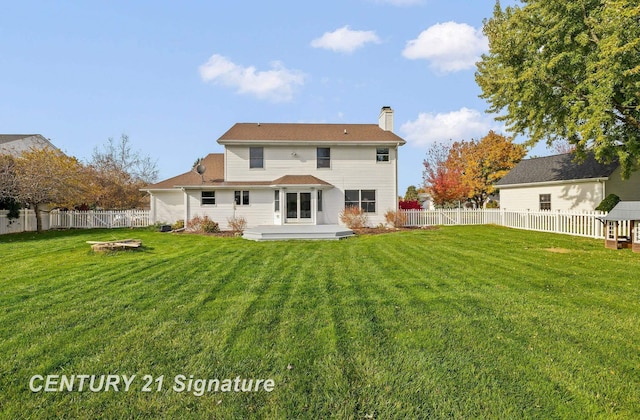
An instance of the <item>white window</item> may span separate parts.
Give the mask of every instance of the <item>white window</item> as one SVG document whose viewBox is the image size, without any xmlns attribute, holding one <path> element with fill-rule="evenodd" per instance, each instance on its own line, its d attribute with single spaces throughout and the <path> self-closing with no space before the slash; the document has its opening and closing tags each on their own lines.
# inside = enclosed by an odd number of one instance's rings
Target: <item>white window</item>
<svg viewBox="0 0 640 420">
<path fill-rule="evenodd" d="M 322 207 L 323 202 L 322 197 L 322 190 L 318 190 L 317 193 L 317 210 L 318 212 L 323 211 L 323 205 Z"/>
<path fill-rule="evenodd" d="M 540 194 L 539 197 L 539 209 L 542 210 L 551 210 L 551 194 Z"/>
<path fill-rule="evenodd" d="M 389 162 L 390 158 L 389 157 L 389 148 L 376 148 L 376 162 Z"/>
<path fill-rule="evenodd" d="M 376 190 L 345 190 L 345 207 L 360 207 L 366 213 L 376 213 Z"/>
<path fill-rule="evenodd" d="M 215 191 L 202 191 L 201 194 L 201 205 L 214 205 L 216 204 L 215 197 Z"/>
<path fill-rule="evenodd" d="M 317 150 L 317 168 L 329 168 L 331 167 L 330 160 L 330 148 L 318 147 Z"/>
<path fill-rule="evenodd" d="M 276 212 L 280 211 L 280 192 L 279 190 L 275 190 L 274 193 L 274 209 Z"/>
<path fill-rule="evenodd" d="M 235 204 L 238 205 L 249 205 L 249 191 L 235 191 L 234 194 Z"/>
<path fill-rule="evenodd" d="M 250 147 L 249 150 L 250 160 L 249 164 L 250 168 L 264 168 L 264 147 Z"/>
</svg>

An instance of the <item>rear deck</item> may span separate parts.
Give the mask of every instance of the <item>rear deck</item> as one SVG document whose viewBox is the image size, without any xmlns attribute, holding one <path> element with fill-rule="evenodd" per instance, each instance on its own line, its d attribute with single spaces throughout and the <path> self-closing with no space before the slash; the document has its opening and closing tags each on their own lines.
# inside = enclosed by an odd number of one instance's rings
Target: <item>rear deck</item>
<svg viewBox="0 0 640 420">
<path fill-rule="evenodd" d="M 355 234 L 352 230 L 342 226 L 336 225 L 264 225 L 244 230 L 243 238 L 256 241 L 277 240 L 336 240 L 346 238 Z"/>
</svg>

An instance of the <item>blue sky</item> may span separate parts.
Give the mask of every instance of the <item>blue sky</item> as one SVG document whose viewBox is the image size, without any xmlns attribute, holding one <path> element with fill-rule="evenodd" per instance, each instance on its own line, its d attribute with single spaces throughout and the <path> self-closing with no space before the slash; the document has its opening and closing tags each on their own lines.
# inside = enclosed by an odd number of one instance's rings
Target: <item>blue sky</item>
<svg viewBox="0 0 640 420">
<path fill-rule="evenodd" d="M 492 15 L 494 0 L 413 0 L 267 1 L 33 1 L 3 2 L 0 27 L 0 133 L 41 133 L 68 154 L 88 161 L 94 148 L 126 132 L 135 147 L 157 160 L 161 179 L 187 171 L 198 157 L 223 150 L 215 141 L 236 122 L 283 122 L 376 123 L 380 108 L 387 105 L 395 110 L 395 132 L 407 140 L 400 154 L 399 189 L 402 194 L 408 185 L 422 183 L 422 162 L 430 142 L 479 138 L 492 129 L 503 132 L 503 127 L 484 112 L 487 107 L 474 80 L 474 63 L 487 46 L 481 32 L 482 20 Z"/>
</svg>

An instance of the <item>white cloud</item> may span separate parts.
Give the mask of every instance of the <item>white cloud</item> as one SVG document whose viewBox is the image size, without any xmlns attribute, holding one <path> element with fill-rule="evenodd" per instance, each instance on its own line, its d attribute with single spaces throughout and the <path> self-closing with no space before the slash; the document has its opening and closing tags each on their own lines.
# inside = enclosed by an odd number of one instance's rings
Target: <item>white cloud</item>
<svg viewBox="0 0 640 420">
<path fill-rule="evenodd" d="M 473 68 L 482 53 L 488 51 L 488 42 L 481 30 L 464 23 L 446 22 L 434 25 L 422 32 L 416 39 L 408 41 L 406 46 L 402 53 L 405 58 L 412 59 L 426 59 L 436 71 L 447 73 Z"/>
<path fill-rule="evenodd" d="M 419 113 L 417 120 L 406 122 L 400 127 L 400 131 L 405 139 L 413 146 L 425 146 L 432 143 L 452 140 L 456 141 L 461 140 L 469 140 L 472 138 L 479 138 L 487 134 L 491 130 L 498 132 L 504 132 L 504 128 L 494 121 L 491 117 L 476 110 L 463 107 L 460 110 L 447 113 Z"/>
<path fill-rule="evenodd" d="M 289 70 L 280 62 L 276 61 L 272 62 L 270 70 L 258 71 L 254 66 L 244 67 L 234 63 L 225 57 L 214 53 L 207 62 L 198 67 L 201 79 L 206 82 L 212 82 L 224 86 L 236 88 L 239 94 L 250 94 L 259 98 L 276 102 L 291 101 L 293 97 L 295 88 L 304 84 L 305 75 L 297 70 Z"/>
<path fill-rule="evenodd" d="M 325 32 L 322 36 L 311 41 L 311 46 L 315 48 L 322 48 L 338 52 L 347 53 L 351 53 L 357 49 L 362 47 L 367 43 L 378 43 L 381 41 L 374 31 L 365 31 L 351 30 L 348 25 L 347 25 L 332 32 Z"/>
</svg>

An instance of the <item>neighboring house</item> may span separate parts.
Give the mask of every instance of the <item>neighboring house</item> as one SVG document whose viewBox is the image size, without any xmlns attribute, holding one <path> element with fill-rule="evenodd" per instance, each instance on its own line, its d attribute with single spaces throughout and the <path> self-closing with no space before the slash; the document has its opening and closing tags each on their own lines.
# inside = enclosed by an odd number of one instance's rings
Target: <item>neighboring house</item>
<svg viewBox="0 0 640 420">
<path fill-rule="evenodd" d="M 430 194 L 425 192 L 421 192 L 423 193 L 418 193 L 418 199 L 421 203 L 423 209 L 428 210 L 435 210 L 435 206 L 433 202 L 432 198 Z"/>
<path fill-rule="evenodd" d="M 344 206 L 357 206 L 366 211 L 371 226 L 385 222 L 384 214 L 388 210 L 397 210 L 397 178 L 398 148 L 406 142 L 393 132 L 393 109 L 383 106 L 378 124 L 331 124 L 237 123 L 218 139 L 218 143 L 224 146 L 224 154 L 210 154 L 200 163 L 200 174 L 194 170 L 146 187 L 151 197 L 151 217 L 153 222 L 172 223 L 181 219 L 186 221 L 196 216 L 207 216 L 225 227 L 229 217 L 245 217 L 249 227 L 262 225 L 305 224 L 340 224 L 339 215 Z"/>
<path fill-rule="evenodd" d="M 640 174 L 633 172 L 628 180 L 622 180 L 618 163 L 605 164 L 597 162 L 592 155 L 587 156 L 583 162 L 575 162 L 572 153 L 522 160 L 495 185 L 500 195 L 500 208 L 505 209 L 555 210 L 568 210 L 591 211 L 609 194 L 616 194 L 623 200 L 640 200 Z"/>
<path fill-rule="evenodd" d="M 32 148 L 38 149 L 47 148 L 58 149 L 47 139 L 39 134 L 0 134 L 0 154 L 8 154 L 15 157 L 19 156 L 22 152 L 30 150 Z"/>
</svg>

